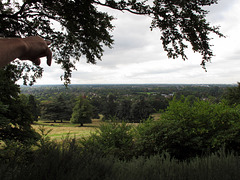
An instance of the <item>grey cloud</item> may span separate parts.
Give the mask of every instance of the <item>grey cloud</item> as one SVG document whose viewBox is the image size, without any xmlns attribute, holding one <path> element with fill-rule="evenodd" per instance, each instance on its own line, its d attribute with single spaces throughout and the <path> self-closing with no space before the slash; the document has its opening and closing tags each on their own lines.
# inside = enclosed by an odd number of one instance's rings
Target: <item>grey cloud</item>
<svg viewBox="0 0 240 180">
<path fill-rule="evenodd" d="M 225 12 L 230 11 L 232 7 L 234 7 L 237 2 L 238 4 L 238 1 L 236 0 L 231 0 L 231 2 L 228 0 L 219 0 L 218 4 L 207 7 L 204 8 L 209 11 L 210 11 L 207 17 L 211 22 L 216 23 L 217 21 L 217 23 L 225 19 L 225 15 L 224 17 Z"/>
<path fill-rule="evenodd" d="M 112 49 L 105 48 L 105 51 L 101 61 L 98 61 L 96 65 L 87 65 L 85 60 L 83 57 L 78 65 L 78 71 L 73 71 L 72 83 L 132 83 L 136 82 L 141 83 L 147 83 L 151 82 L 162 83 L 166 82 L 173 83 L 219 83 L 234 82 L 238 79 L 240 79 L 240 73 L 239 69 L 240 65 L 240 50 L 238 47 L 227 47 L 223 49 L 224 45 L 218 46 L 217 42 L 224 43 L 225 41 L 217 41 L 214 52 L 214 54 L 220 50 L 220 55 L 216 54 L 217 56 L 213 58 L 212 63 L 207 64 L 208 73 L 204 72 L 200 65 L 201 57 L 192 56 L 192 53 L 188 53 L 189 61 L 183 64 L 181 59 L 173 60 L 177 62 L 170 63 L 165 52 L 163 51 L 161 43 L 159 39 L 160 32 L 155 31 L 151 32 L 149 29 L 151 19 L 119 12 L 113 15 L 119 18 L 114 21 L 115 29 L 112 33 L 114 35 L 115 43 Z M 227 21 L 225 12 L 229 12 L 237 0 L 233 0 L 230 4 L 229 0 L 220 0 L 218 5 L 210 7 L 209 10 L 211 11 L 209 17 L 212 22 L 221 24 L 221 21 L 232 28 Z M 53 65 L 53 66 L 49 68 L 44 66 L 43 82 L 47 82 L 48 76 L 58 81 L 63 72 L 58 66 Z M 233 32 L 232 37 L 235 42 L 239 41 L 239 36 L 236 36 Z M 228 50 L 226 49 L 232 48 L 232 51 Z M 222 50 L 227 50 L 225 54 Z"/>
</svg>

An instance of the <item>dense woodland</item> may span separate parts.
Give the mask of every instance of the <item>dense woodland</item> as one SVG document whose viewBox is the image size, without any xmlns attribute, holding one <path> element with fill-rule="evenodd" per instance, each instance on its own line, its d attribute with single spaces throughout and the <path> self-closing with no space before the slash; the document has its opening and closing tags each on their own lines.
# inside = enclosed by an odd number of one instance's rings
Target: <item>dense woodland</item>
<svg viewBox="0 0 240 180">
<path fill-rule="evenodd" d="M 35 100 L 35 102 L 28 102 L 34 106 L 35 110 L 35 118 L 37 113 L 40 120 L 52 120 L 53 122 L 60 121 L 70 121 L 76 101 L 79 96 L 81 96 L 88 101 L 91 106 L 92 118 L 99 118 L 99 115 L 103 115 L 103 120 L 110 120 L 114 118 L 115 120 L 129 122 L 139 122 L 148 119 L 149 115 L 155 113 L 162 112 L 167 108 L 169 101 L 174 98 L 179 98 L 182 96 L 189 97 L 193 97 L 206 100 L 210 100 L 214 102 L 219 102 L 223 97 L 224 92 L 229 85 L 71 85 L 66 88 L 66 87 L 60 85 L 52 86 L 47 86 L 21 87 L 22 98 L 29 99 L 29 101 Z M 84 122 L 90 122 L 89 120 Z"/>
</svg>

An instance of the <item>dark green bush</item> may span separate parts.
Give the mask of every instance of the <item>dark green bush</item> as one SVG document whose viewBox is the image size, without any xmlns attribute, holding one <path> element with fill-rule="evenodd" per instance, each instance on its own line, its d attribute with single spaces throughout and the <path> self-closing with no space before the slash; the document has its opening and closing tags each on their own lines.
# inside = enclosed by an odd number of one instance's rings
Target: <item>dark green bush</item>
<svg viewBox="0 0 240 180">
<path fill-rule="evenodd" d="M 240 178 L 239 172 L 240 170 L 240 157 L 231 153 L 227 154 L 222 150 L 205 157 L 194 158 L 188 161 L 179 161 L 171 156 L 167 153 L 153 155 L 148 158 L 141 156 L 136 158 L 121 160 L 119 158 L 119 154 L 115 154 L 109 150 L 109 154 L 102 155 L 102 149 L 95 149 L 98 147 L 102 148 L 106 144 L 95 146 L 85 146 L 92 141 L 85 141 L 84 147 L 74 139 L 66 138 L 59 142 L 50 141 L 42 129 L 43 135 L 38 148 L 28 148 L 18 143 L 9 143 L 6 148 L 0 150 L 1 155 L 0 164 L 0 176 L 1 180 L 16 180 L 20 179 L 31 180 L 50 180 L 54 179 L 61 180 L 84 180 L 88 179 L 95 180 L 109 180 L 116 179 L 120 180 L 131 179 L 145 180 L 146 179 L 153 180 L 157 179 L 172 180 L 186 179 L 191 180 L 196 180 L 227 179 L 236 180 Z M 113 140 L 115 135 L 122 137 L 126 139 L 126 132 L 131 132 L 130 128 L 125 124 L 107 124 L 101 128 L 107 132 L 100 132 L 104 137 L 95 140 L 99 143 L 104 143 L 104 139 L 106 140 L 107 136 L 112 136 L 108 139 Z M 121 152 L 131 151 L 130 147 L 125 145 Z M 149 127 L 153 126 L 156 127 L 150 120 L 146 123 Z M 114 143 L 107 148 L 112 147 Z M 120 133 L 123 129 L 123 134 Z M 110 132 L 114 132 L 112 135 Z"/>
<path fill-rule="evenodd" d="M 5 161 L 1 161 L 0 170 L 1 180 L 6 180 L 10 179 L 15 180 L 21 179 L 30 180 L 50 180 L 54 179 L 59 180 L 84 180 L 88 179 L 93 180 L 124 180 L 128 179 L 149 180 L 161 179 L 166 180 L 200 180 L 204 179 L 208 180 L 219 179 L 223 180 L 227 179 L 232 180 L 238 180 L 240 177 L 240 157 L 233 154 L 226 154 L 224 150 L 218 152 L 208 156 L 199 158 L 195 158 L 189 161 L 183 161 L 181 162 L 173 158 L 167 153 L 160 155 L 155 155 L 148 158 L 144 157 L 140 157 L 129 160 L 120 160 L 111 156 L 102 157 L 97 154 L 83 150 L 76 142 L 75 139 L 65 139 L 62 143 L 58 144 L 49 141 L 44 147 L 40 146 L 38 150 L 32 152 L 32 154 L 29 159 L 24 158 L 26 154 L 18 154 L 18 159 L 24 159 L 21 165 L 15 162 Z"/>
<path fill-rule="evenodd" d="M 171 156 L 181 160 L 192 157 L 199 156 L 219 150 L 224 145 L 227 150 L 233 150 L 240 153 L 240 112 L 238 108 L 233 108 L 226 105 L 225 103 L 213 104 L 207 101 L 197 100 L 193 102 L 183 99 L 180 100 L 174 100 L 170 102 L 170 104 L 165 113 L 163 113 L 160 120 L 155 122 L 146 122 L 138 127 L 137 146 L 139 155 L 145 155 L 149 156 L 166 151 L 170 153 Z"/>
<path fill-rule="evenodd" d="M 117 158 L 122 159 L 130 159 L 133 157 L 134 149 L 134 141 L 133 143 L 134 138 L 131 126 L 123 122 L 124 123 L 118 123 L 112 122 L 114 123 L 106 123 L 100 126 L 99 130 L 98 130 L 87 139 L 82 140 L 81 142 L 85 150 L 93 152 L 97 152 L 101 154 L 104 158 L 107 155 L 112 155 Z"/>
</svg>

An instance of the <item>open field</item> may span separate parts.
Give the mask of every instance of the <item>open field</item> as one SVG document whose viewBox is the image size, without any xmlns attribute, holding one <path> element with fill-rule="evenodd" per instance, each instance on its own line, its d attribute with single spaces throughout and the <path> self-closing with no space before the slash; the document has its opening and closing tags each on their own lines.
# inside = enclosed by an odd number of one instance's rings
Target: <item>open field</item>
<svg viewBox="0 0 240 180">
<path fill-rule="evenodd" d="M 60 122 L 54 123 L 51 121 L 41 121 L 35 122 L 32 126 L 37 132 L 41 132 L 39 130 L 40 127 L 44 127 L 45 132 L 50 131 L 48 135 L 52 140 L 60 140 L 66 136 L 79 138 L 88 136 L 98 128 L 102 122 L 98 119 L 93 119 L 91 124 L 84 124 L 82 127 L 77 124 L 72 124 L 68 121 L 65 121 L 61 123 Z"/>
<path fill-rule="evenodd" d="M 66 136 L 79 138 L 88 136 L 92 133 L 90 132 L 95 132 L 98 127 L 103 123 L 105 123 L 100 120 L 102 119 L 93 119 L 91 124 L 84 124 L 82 127 L 77 124 L 73 124 L 68 121 L 64 121 L 61 123 L 59 122 L 55 123 L 51 121 L 41 121 L 35 122 L 32 126 L 37 132 L 41 132 L 39 130 L 40 127 L 44 127 L 45 132 L 46 132 L 50 131 L 48 135 L 52 140 L 60 140 Z M 156 114 L 152 114 L 152 117 L 155 119 L 153 120 L 158 120 L 160 117 L 160 113 L 154 113 Z M 137 123 L 133 123 L 135 124 L 130 124 L 136 126 L 139 124 Z"/>
</svg>

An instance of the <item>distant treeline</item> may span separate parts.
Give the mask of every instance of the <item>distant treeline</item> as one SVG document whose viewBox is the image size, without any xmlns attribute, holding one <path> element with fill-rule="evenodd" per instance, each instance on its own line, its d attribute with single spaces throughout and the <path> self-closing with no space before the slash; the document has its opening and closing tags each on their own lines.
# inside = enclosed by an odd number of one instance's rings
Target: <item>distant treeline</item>
<svg viewBox="0 0 240 180">
<path fill-rule="evenodd" d="M 106 95 L 112 92 L 115 96 L 128 95 L 135 95 L 140 93 L 144 93 L 148 94 L 150 93 L 165 94 L 170 94 L 175 93 L 186 96 L 189 95 L 194 95 L 200 98 L 205 98 L 209 96 L 220 97 L 226 88 L 236 86 L 234 85 L 221 84 L 217 85 L 180 85 L 182 84 L 176 85 L 140 85 L 134 84 L 132 85 L 70 85 L 66 88 L 65 86 L 61 85 L 37 85 L 29 87 L 30 86 L 21 86 L 21 92 L 24 94 L 29 94 L 34 95 L 37 99 L 42 100 L 48 99 L 50 97 L 56 96 L 60 93 L 66 92 L 65 93 L 91 95 L 91 94 Z"/>
<path fill-rule="evenodd" d="M 21 89 L 22 96 L 26 96 L 30 95 L 35 97 L 36 103 L 39 107 L 40 111 L 36 112 L 41 119 L 57 121 L 70 120 L 73 112 L 77 97 L 82 96 L 86 98 L 92 106 L 92 118 L 99 118 L 99 114 L 103 115 L 105 120 L 114 119 L 119 121 L 132 122 L 139 122 L 148 118 L 150 114 L 164 111 L 173 97 L 178 98 L 182 96 L 192 96 L 201 99 L 209 99 L 215 102 L 219 102 L 222 98 L 227 88 L 232 87 L 232 85 L 138 85 L 71 85 L 66 88 L 65 86 L 57 85 L 38 86 L 28 87 L 22 86 Z"/>
</svg>

